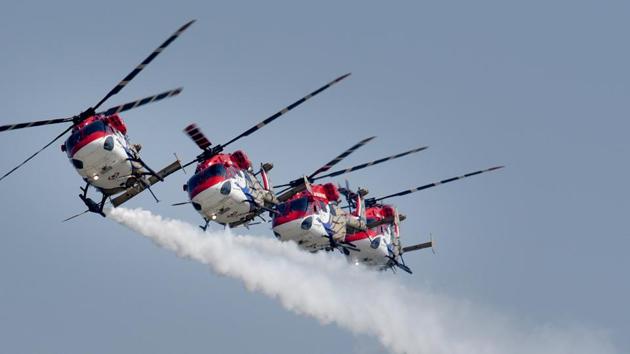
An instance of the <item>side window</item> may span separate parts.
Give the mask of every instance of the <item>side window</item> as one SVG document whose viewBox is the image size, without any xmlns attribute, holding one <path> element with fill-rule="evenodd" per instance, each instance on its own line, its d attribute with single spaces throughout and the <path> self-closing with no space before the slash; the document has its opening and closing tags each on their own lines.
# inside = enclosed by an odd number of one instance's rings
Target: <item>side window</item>
<svg viewBox="0 0 630 354">
<path fill-rule="evenodd" d="M 231 178 L 238 174 L 235 168 L 231 166 L 230 166 L 226 168 L 226 176 L 229 178 Z"/>
<path fill-rule="evenodd" d="M 253 185 L 254 184 L 251 178 L 249 173 L 245 172 L 244 173 L 245 179 L 246 179 L 248 184 L 251 185 Z"/>
</svg>

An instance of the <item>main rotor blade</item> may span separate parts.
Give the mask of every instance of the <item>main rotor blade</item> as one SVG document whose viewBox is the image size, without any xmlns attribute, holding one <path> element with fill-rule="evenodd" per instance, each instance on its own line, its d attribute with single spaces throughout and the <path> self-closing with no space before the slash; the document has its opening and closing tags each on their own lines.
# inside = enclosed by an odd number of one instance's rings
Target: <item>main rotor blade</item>
<svg viewBox="0 0 630 354">
<path fill-rule="evenodd" d="M 368 167 L 372 166 L 388 161 L 402 157 L 414 153 L 424 150 L 428 148 L 428 146 L 425 146 L 414 149 L 398 154 L 386 157 L 376 160 L 358 165 L 342 170 L 340 170 L 321 176 L 316 177 L 312 180 L 317 180 L 329 177 L 333 177 L 344 174 L 348 173 Z"/>
<path fill-rule="evenodd" d="M 147 97 L 130 102 L 110 108 L 96 114 L 110 115 L 123 112 L 135 108 L 142 106 L 146 104 L 159 101 L 163 99 L 175 96 L 182 92 L 183 88 L 178 88 L 173 90 L 163 92 L 159 94 Z M 26 128 L 35 127 L 45 125 L 69 122 L 73 122 L 73 117 L 69 117 L 67 118 L 62 118 L 37 121 L 4 125 L 0 126 L 0 132 L 5 131 Z"/>
<path fill-rule="evenodd" d="M 225 147 L 241 138 L 249 135 L 255 132 L 273 121 L 306 101 L 312 97 L 315 96 L 340 81 L 344 79 L 350 75 L 350 72 L 337 78 L 323 86 L 300 99 L 267 118 L 256 125 L 221 146 Z"/>
<path fill-rule="evenodd" d="M 93 107 L 95 110 L 99 107 L 108 99 L 119 92 L 144 69 L 145 66 L 147 65 L 160 53 L 183 32 L 191 25 L 196 21 L 192 20 L 181 27 L 163 43 L 156 49 L 146 58 L 133 70 L 126 76 L 104 97 Z"/>
<path fill-rule="evenodd" d="M 373 136 L 362 140 L 345 151 L 323 166 L 306 178 L 306 180 L 310 181 L 315 180 L 313 176 L 326 171 L 352 153 L 375 138 L 375 136 Z M 298 184 L 303 184 L 304 179 L 300 178 L 292 181 L 288 183 L 279 185 L 275 185 L 274 188 L 280 188 L 292 186 L 294 187 Z M 287 191 L 286 190 L 279 193 L 282 194 Z"/>
<path fill-rule="evenodd" d="M 151 96 L 140 99 L 113 107 L 101 112 L 96 113 L 99 114 L 105 115 L 107 116 L 127 111 L 150 103 L 159 101 L 163 99 L 175 96 L 181 93 L 183 89 L 181 87 L 176 89 L 167 91 Z"/>
<path fill-rule="evenodd" d="M 42 151 L 48 147 L 60 138 L 65 134 L 72 129 L 73 126 L 71 125 L 47 144 L 40 149 L 14 168 L 0 177 L 0 181 L 28 162 L 29 161 Z"/>
<path fill-rule="evenodd" d="M 363 146 L 375 138 L 375 136 L 373 136 L 362 140 L 342 153 L 308 176 L 309 181 L 310 180 L 320 173 L 324 172 L 328 170 L 345 158 L 355 151 L 359 148 Z"/>
<path fill-rule="evenodd" d="M 10 130 L 20 129 L 24 128 L 35 127 L 45 125 L 62 123 L 66 122 L 70 122 L 74 119 L 71 117 L 67 118 L 63 118 L 53 119 L 38 121 L 29 122 L 13 124 L 4 125 L 0 126 L 0 132 Z"/>
<path fill-rule="evenodd" d="M 377 202 L 385 199 L 393 197 L 406 195 L 412 193 L 422 190 L 434 187 L 443 184 L 473 176 L 503 168 L 505 166 L 497 166 L 482 170 L 473 172 L 460 176 L 447 179 L 441 181 L 428 184 L 418 187 L 401 192 L 393 194 L 378 198 L 370 198 L 365 200 L 366 205 L 373 205 Z"/>
</svg>

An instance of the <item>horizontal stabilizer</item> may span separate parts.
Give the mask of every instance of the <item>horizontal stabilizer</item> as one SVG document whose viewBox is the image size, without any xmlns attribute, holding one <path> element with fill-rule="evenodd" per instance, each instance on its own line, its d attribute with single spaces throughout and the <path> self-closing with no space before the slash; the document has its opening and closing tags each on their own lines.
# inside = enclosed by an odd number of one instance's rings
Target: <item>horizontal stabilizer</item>
<svg viewBox="0 0 630 354">
<path fill-rule="evenodd" d="M 138 183 L 132 187 L 128 189 L 120 195 L 116 197 L 111 200 L 113 206 L 117 207 L 140 193 L 148 187 L 156 183 L 161 180 L 156 176 L 151 175 L 148 179 L 148 185 Z M 181 169 L 181 165 L 179 161 L 175 161 L 163 169 L 156 173 L 162 179 L 177 171 Z"/>
<path fill-rule="evenodd" d="M 428 248 L 433 248 L 433 240 L 426 242 L 410 246 L 404 247 L 402 248 L 402 252 L 404 253 L 414 251 L 423 249 Z"/>
</svg>

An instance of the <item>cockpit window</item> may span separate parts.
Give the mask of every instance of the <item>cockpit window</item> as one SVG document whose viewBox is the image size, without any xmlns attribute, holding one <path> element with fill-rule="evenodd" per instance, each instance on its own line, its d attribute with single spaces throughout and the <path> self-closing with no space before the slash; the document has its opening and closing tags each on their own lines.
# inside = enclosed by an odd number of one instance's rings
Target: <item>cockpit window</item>
<svg viewBox="0 0 630 354">
<path fill-rule="evenodd" d="M 75 132 L 70 136 L 66 142 L 66 152 L 71 153 L 74 148 L 82 138 L 86 137 L 91 134 L 99 131 L 106 132 L 106 126 L 103 121 L 97 120 L 83 128 Z"/>
<path fill-rule="evenodd" d="M 226 177 L 226 171 L 225 167 L 221 164 L 216 164 L 210 166 L 194 176 L 189 180 L 188 185 L 188 190 L 193 191 L 197 186 L 211 178 L 217 176 Z"/>
<path fill-rule="evenodd" d="M 291 202 L 291 210 L 294 211 L 306 211 L 308 207 L 308 199 L 305 197 L 294 200 L 294 201 Z"/>
<path fill-rule="evenodd" d="M 284 214 L 288 213 L 292 211 L 303 211 L 303 212 L 307 211 L 308 207 L 308 198 L 304 197 L 295 200 L 278 205 L 278 210 L 280 214 Z"/>
</svg>

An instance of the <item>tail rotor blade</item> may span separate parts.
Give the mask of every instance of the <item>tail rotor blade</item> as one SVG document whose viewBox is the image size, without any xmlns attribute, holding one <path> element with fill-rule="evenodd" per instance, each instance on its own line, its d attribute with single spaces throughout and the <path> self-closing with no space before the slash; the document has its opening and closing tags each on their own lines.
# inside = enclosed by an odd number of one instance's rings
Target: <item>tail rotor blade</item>
<svg viewBox="0 0 630 354">
<path fill-rule="evenodd" d="M 205 150 L 211 146 L 211 143 L 201 131 L 197 126 L 197 125 L 193 123 L 186 127 L 184 131 L 196 144 L 200 149 Z"/>
<path fill-rule="evenodd" d="M 98 109 L 103 103 L 111 97 L 115 95 L 119 92 L 132 80 L 159 54 L 172 42 L 191 25 L 196 21 L 192 20 L 181 27 L 164 42 L 156 49 L 146 58 L 133 70 L 126 76 L 106 95 L 92 108 Z"/>
<path fill-rule="evenodd" d="M 336 171 L 322 176 L 315 177 L 314 180 L 317 180 L 330 177 L 333 177 L 348 173 L 368 167 L 372 166 L 388 161 L 403 157 L 410 154 L 419 152 L 428 148 L 427 146 L 417 148 L 399 154 L 393 155 L 376 160 L 358 165 L 345 169 Z"/>
<path fill-rule="evenodd" d="M 234 142 L 255 132 L 296 107 L 325 90 L 344 79 L 350 75 L 350 72 L 337 78 L 316 90 L 296 101 L 290 105 L 277 112 L 241 134 L 221 146 L 225 147 Z"/>
<path fill-rule="evenodd" d="M 183 88 L 179 88 L 167 91 L 151 96 L 140 99 L 113 107 L 101 112 L 97 113 L 98 114 L 106 115 L 107 116 L 127 111 L 132 109 L 137 108 L 150 103 L 157 102 L 163 99 L 172 97 L 177 95 L 182 92 Z"/>
<path fill-rule="evenodd" d="M 62 132 L 51 141 L 44 146 L 21 163 L 8 172 L 6 173 L 1 177 L 0 176 L 0 181 L 12 173 L 25 164 L 33 158 L 38 154 L 51 145 L 65 134 L 72 129 L 73 126 L 70 126 Z"/>
<path fill-rule="evenodd" d="M 370 198 L 365 200 L 367 206 L 373 205 L 382 200 L 394 197 L 401 196 L 416 192 L 422 190 L 438 186 L 443 184 L 473 176 L 503 168 L 505 166 L 496 166 L 490 168 L 469 173 L 461 176 L 455 177 L 432 183 L 421 186 L 404 191 L 388 195 L 383 197 L 377 198 Z"/>
</svg>

